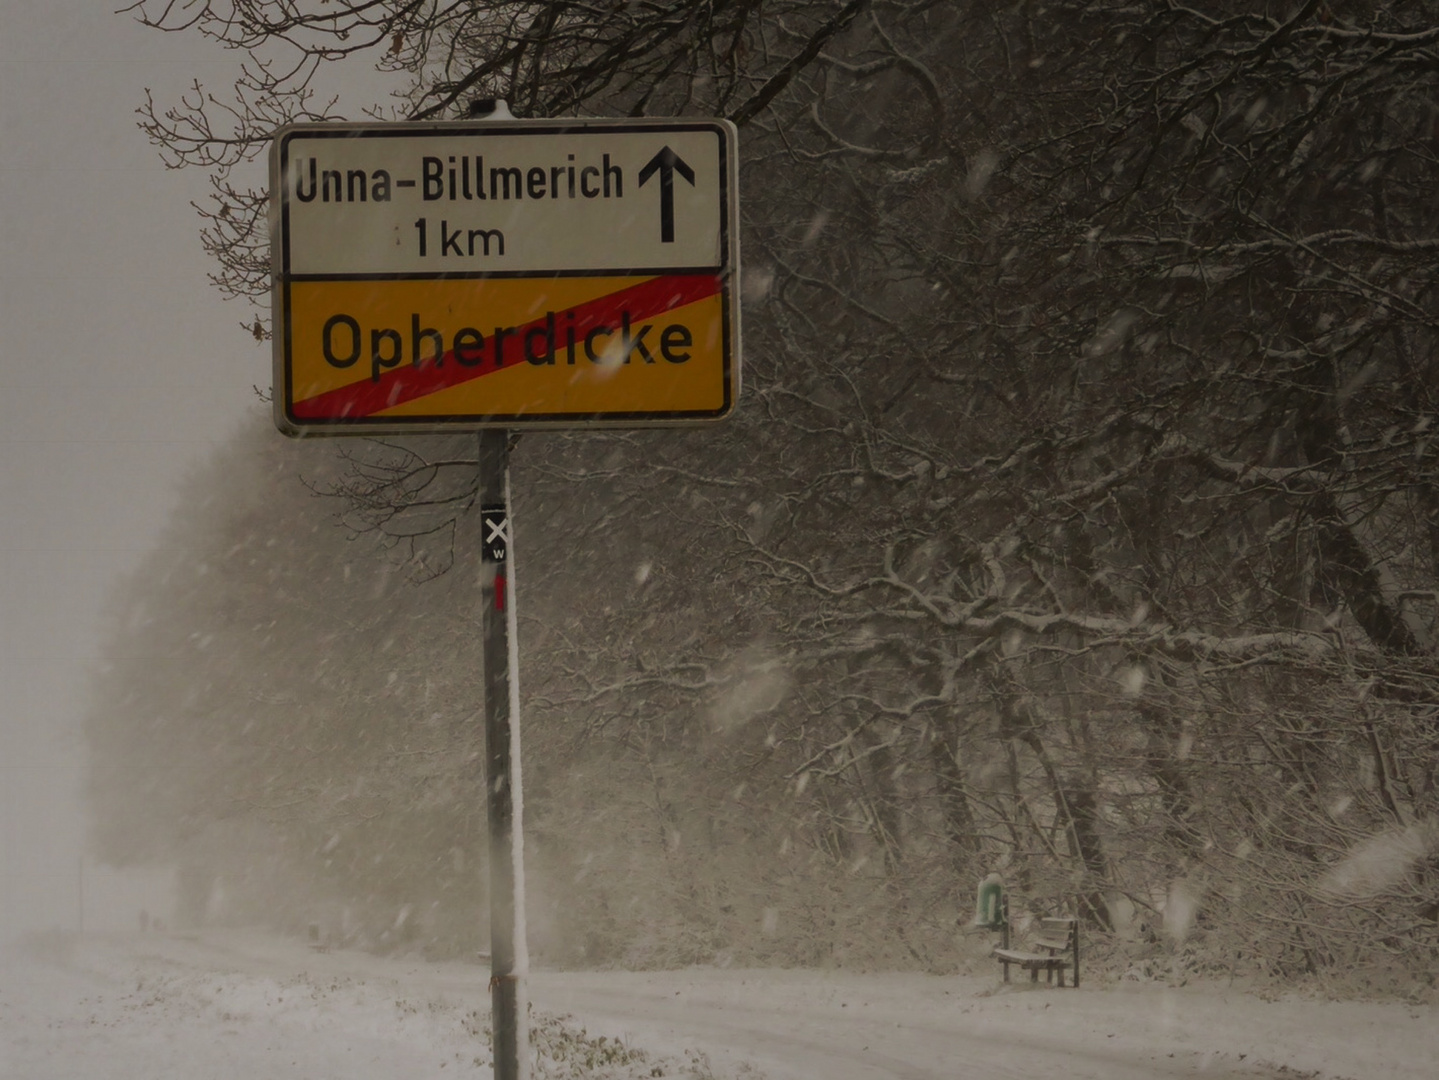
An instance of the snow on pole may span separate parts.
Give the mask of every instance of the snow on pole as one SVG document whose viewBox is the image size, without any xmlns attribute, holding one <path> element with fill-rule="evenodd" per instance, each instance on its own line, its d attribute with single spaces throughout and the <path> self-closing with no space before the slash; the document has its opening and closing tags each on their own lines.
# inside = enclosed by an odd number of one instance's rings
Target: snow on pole
<svg viewBox="0 0 1439 1080">
<path fill-rule="evenodd" d="M 523 790 L 521 760 L 518 627 L 517 620 L 517 568 L 515 558 L 513 511 L 508 454 L 506 453 L 504 479 L 505 504 L 510 511 L 510 538 L 508 556 L 508 594 L 505 606 L 508 652 L 507 661 L 509 680 L 509 712 L 511 767 L 510 787 L 512 804 L 512 832 L 511 849 L 514 896 L 514 973 L 520 981 L 520 1000 L 524 1001 L 524 980 L 528 973 L 527 933 L 525 895 L 523 824 Z M 521 1040 L 527 1043 L 527 1031 Z"/>
<path fill-rule="evenodd" d="M 489 864 L 491 991 L 494 1080 L 528 1080 L 530 1069 L 525 977 L 528 954 L 524 938 L 524 903 L 518 756 L 517 639 L 513 596 L 511 526 L 509 508 L 508 431 L 486 428 L 479 433 L 478 462 L 482 536 L 482 634 L 483 640 L 486 798 Z"/>
</svg>

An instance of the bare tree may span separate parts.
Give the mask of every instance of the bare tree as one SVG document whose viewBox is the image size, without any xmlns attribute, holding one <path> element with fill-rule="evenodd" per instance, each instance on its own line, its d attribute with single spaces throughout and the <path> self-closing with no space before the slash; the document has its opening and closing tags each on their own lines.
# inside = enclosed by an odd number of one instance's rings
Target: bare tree
<svg viewBox="0 0 1439 1080">
<path fill-rule="evenodd" d="M 726 114 L 743 125 L 746 401 L 723 433 L 527 439 L 518 450 L 520 547 L 533 552 L 531 715 L 574 754 L 600 747 L 645 775 L 666 776 L 687 756 L 714 766 L 693 793 L 716 801 L 741 783 L 792 817 L 786 834 L 833 886 L 833 907 L 807 900 L 807 948 L 846 937 L 835 911 L 860 911 L 856 880 L 905 905 L 909 956 L 938 957 L 971 881 L 999 864 L 1039 906 L 1077 903 L 1102 926 L 1129 909 L 1154 922 L 1176 881 L 1195 892 L 1216 946 L 1295 970 L 1317 970 L 1384 941 L 1432 945 L 1432 869 L 1423 865 L 1362 895 L 1331 888 L 1338 855 L 1368 835 L 1433 819 L 1439 577 L 1434 276 L 1433 5 L 1221 4 L 1202 11 L 1152 0 L 999 8 L 931 3 L 325 4 L 257 2 L 133 8 L 150 25 L 216 36 L 249 58 L 232 101 L 198 95 L 143 119 L 172 162 L 210 168 L 218 188 L 206 227 L 223 289 L 254 297 L 267 289 L 261 194 L 234 181 L 282 120 L 338 114 L 317 92 L 328 63 L 363 56 L 397 77 L 393 118 L 454 117 L 473 95 L 508 97 L 524 115 Z M 346 496 L 353 525 L 387 534 L 442 569 L 474 498 L 464 446 L 402 441 L 361 452 L 331 490 Z M 1279 924 L 1258 943 L 1222 917 L 1228 897 L 1248 888 Z M 774 690 L 718 739 L 713 704 L 745 684 Z M 666 795 L 651 812 L 680 834 L 700 828 Z"/>
</svg>

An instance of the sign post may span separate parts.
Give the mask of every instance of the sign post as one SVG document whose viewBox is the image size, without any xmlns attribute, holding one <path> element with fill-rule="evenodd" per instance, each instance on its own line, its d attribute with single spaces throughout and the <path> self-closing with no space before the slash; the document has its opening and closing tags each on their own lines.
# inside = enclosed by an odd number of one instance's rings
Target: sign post
<svg viewBox="0 0 1439 1080">
<path fill-rule="evenodd" d="M 694 425 L 722 420 L 733 410 L 740 388 L 736 130 L 727 120 L 516 120 L 501 101 L 486 119 L 458 123 L 298 124 L 279 129 L 270 153 L 275 423 L 287 435 L 383 435 L 477 429 L 482 541 L 482 607 L 494 1070 L 495 1080 L 526 1080 L 529 1074 L 516 607 L 507 429 Z"/>
<path fill-rule="evenodd" d="M 518 646 L 510 521 L 508 432 L 492 428 L 479 432 L 478 463 L 482 532 L 482 629 L 483 649 L 486 803 L 489 838 L 489 872 L 492 1040 L 495 1080 L 523 1080 L 528 1074 L 528 1026 L 523 1021 L 527 1002 L 524 981 L 528 972 L 524 918 L 521 773 L 519 767 Z"/>
</svg>

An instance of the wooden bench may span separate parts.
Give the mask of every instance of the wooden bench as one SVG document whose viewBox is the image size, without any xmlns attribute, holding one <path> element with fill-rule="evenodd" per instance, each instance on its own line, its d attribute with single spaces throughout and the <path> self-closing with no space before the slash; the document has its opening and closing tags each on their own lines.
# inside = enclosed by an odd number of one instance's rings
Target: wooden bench
<svg viewBox="0 0 1439 1080">
<path fill-rule="evenodd" d="M 1041 918 L 1039 930 L 1032 935 L 1028 943 L 1033 948 L 1026 950 L 1009 947 L 1008 925 L 1005 926 L 1001 944 L 994 947 L 992 955 L 1004 965 L 1004 982 L 1010 982 L 1009 968 L 1012 963 L 1030 971 L 1032 982 L 1036 982 L 1040 970 L 1046 971 L 1046 982 L 1053 982 L 1057 973 L 1059 987 L 1065 987 L 1065 970 L 1073 967 L 1073 987 L 1079 987 L 1079 942 L 1078 919 L 1071 917 Z"/>
</svg>

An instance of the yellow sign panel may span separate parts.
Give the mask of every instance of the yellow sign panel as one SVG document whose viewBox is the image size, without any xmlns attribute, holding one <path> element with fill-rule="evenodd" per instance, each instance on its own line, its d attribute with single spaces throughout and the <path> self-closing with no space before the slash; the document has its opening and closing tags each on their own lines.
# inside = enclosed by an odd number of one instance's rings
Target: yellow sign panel
<svg viewBox="0 0 1439 1080">
<path fill-rule="evenodd" d="M 578 277 L 547 280 L 373 281 L 303 282 L 292 285 L 291 352 L 291 414 L 296 421 L 418 419 L 435 422 L 479 416 L 579 421 L 598 416 L 619 420 L 631 413 L 698 416 L 723 414 L 728 405 L 725 302 L 714 274 L 680 277 Z"/>
<path fill-rule="evenodd" d="M 734 406 L 739 386 L 733 128 L 719 121 L 568 122 L 543 124 L 298 125 L 281 131 L 272 153 L 277 424 L 289 434 L 366 434 L 484 426 L 571 426 L 693 423 L 723 418 Z"/>
</svg>

